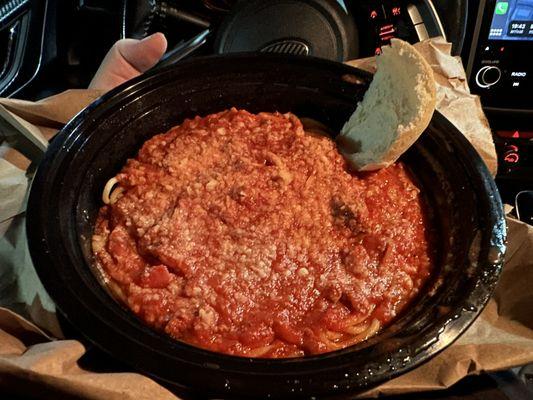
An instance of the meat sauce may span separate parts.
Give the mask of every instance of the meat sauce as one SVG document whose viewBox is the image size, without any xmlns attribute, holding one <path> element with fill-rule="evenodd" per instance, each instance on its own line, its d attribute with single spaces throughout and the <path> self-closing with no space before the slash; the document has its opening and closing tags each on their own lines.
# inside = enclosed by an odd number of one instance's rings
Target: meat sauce
<svg viewBox="0 0 533 400">
<path fill-rule="evenodd" d="M 254 114 L 241 110 L 232 110 L 192 119 L 146 141 L 135 159 L 130 159 L 116 178 L 121 192 L 112 203 L 101 208 L 93 237 L 93 252 L 112 292 L 145 323 L 181 341 L 203 348 L 232 355 L 273 358 L 302 356 L 336 350 L 367 339 L 398 315 L 418 293 L 431 271 L 429 233 L 418 189 L 400 162 L 374 173 L 351 173 L 331 138 L 305 132 L 299 119 L 290 114 L 266 113 Z"/>
</svg>

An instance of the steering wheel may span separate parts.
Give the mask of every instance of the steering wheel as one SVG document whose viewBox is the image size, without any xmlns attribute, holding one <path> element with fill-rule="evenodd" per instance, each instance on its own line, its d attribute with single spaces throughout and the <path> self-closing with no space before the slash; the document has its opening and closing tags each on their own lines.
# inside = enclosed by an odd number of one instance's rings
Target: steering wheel
<svg viewBox="0 0 533 400">
<path fill-rule="evenodd" d="M 468 17 L 468 0 L 413 0 L 409 1 L 335 0 L 203 0 L 197 8 L 178 6 L 176 1 L 146 0 L 122 0 L 122 37 L 140 38 L 159 30 L 171 35 L 173 31 L 182 32 L 188 26 L 189 39 L 178 41 L 165 57 L 162 64 L 175 62 L 203 48 L 204 53 L 223 53 L 252 51 L 289 53 L 314 56 L 340 61 L 373 55 L 393 37 L 399 37 L 410 42 L 441 35 L 451 42 L 453 54 L 460 54 L 463 45 Z M 196 35 L 190 36 L 196 30 Z"/>
</svg>

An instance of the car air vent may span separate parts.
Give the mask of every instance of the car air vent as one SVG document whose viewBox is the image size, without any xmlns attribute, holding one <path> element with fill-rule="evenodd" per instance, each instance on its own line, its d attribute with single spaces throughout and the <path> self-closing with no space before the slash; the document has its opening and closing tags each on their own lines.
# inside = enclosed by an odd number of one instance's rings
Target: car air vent
<svg viewBox="0 0 533 400">
<path fill-rule="evenodd" d="M 0 96 L 7 97 L 12 93 L 12 88 L 18 84 L 17 80 L 26 80 L 29 73 L 25 74 L 21 69 L 27 47 L 28 32 L 30 28 L 31 12 L 32 2 L 28 0 L 0 0 Z"/>
<path fill-rule="evenodd" d="M 16 38 L 19 27 L 19 23 L 15 22 L 12 26 L 4 30 L 0 31 L 0 81 L 4 78 L 8 71 L 10 66 L 13 62 L 15 50 L 14 45 L 16 41 Z"/>
<path fill-rule="evenodd" d="M 29 5 L 29 0 L 7 0 L 2 1 L 0 0 L 0 29 L 2 29 L 8 24 L 14 20 L 18 15 L 22 13 L 27 5 Z"/>
</svg>

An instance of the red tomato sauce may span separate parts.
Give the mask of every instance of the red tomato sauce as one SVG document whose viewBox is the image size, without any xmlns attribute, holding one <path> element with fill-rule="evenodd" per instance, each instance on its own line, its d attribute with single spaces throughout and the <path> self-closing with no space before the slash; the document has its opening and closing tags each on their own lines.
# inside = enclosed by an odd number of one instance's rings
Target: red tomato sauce
<svg viewBox="0 0 533 400">
<path fill-rule="evenodd" d="M 217 114 L 191 119 L 147 141 L 134 159 L 130 159 L 116 178 L 121 189 L 118 199 L 100 210 L 93 238 L 93 253 L 112 291 L 144 322 L 178 340 L 213 351 L 248 357 L 290 357 L 321 353 L 342 348 L 367 339 L 396 317 L 418 293 L 431 271 L 429 232 L 419 191 L 402 164 L 398 163 L 374 173 L 351 173 L 331 138 L 305 132 L 299 119 L 290 114 L 262 113 L 255 115 L 242 110 L 231 109 Z"/>
</svg>

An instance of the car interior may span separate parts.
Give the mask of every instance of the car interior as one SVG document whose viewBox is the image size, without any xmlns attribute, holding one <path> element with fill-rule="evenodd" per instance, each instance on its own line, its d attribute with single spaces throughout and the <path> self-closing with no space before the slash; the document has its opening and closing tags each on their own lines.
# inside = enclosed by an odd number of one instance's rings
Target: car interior
<svg viewBox="0 0 533 400">
<path fill-rule="evenodd" d="M 526 56 L 533 45 L 531 22 L 533 18 L 533 2 L 522 0 L 505 2 L 497 1 L 437 0 L 413 1 L 385 0 L 239 1 L 233 0 L 171 1 L 126 0 L 114 2 L 99 0 L 60 1 L 50 0 L 14 0 L 0 2 L 0 96 L 36 100 L 70 88 L 85 88 L 107 51 L 116 40 L 123 38 L 142 38 L 159 30 L 165 34 L 169 43 L 168 50 L 158 66 L 175 63 L 184 58 L 236 52 L 268 52 L 306 55 L 340 61 L 373 56 L 394 37 L 414 43 L 427 38 L 442 36 L 452 44 L 452 53 L 462 58 L 471 91 L 479 96 L 492 130 L 499 160 L 497 182 L 504 202 L 517 205 L 520 219 L 531 222 L 532 212 L 533 169 L 531 111 L 531 58 Z M 511 29 L 509 20 L 518 27 Z"/>
<path fill-rule="evenodd" d="M 533 68 L 533 0 L 116 0 L 0 0 L 0 97 L 36 101 L 69 89 L 87 88 L 106 53 L 117 40 L 127 38 L 142 39 L 156 32 L 164 33 L 168 41 L 167 51 L 154 69 L 176 64 L 185 59 L 221 54 L 247 52 L 276 53 L 315 57 L 341 62 L 380 55 L 383 49 L 394 37 L 413 43 L 442 36 L 452 47 L 452 54 L 461 59 L 471 93 L 478 95 L 492 132 L 498 158 L 498 170 L 495 180 L 503 202 L 514 206 L 513 216 L 533 226 Z M 487 398 L 532 398 L 523 385 L 533 381 L 533 375 L 525 375 L 517 369 L 477 380 L 469 378 L 458 386 L 456 393 L 448 393 L 449 398 L 468 398 L 473 393 L 494 390 Z"/>
</svg>

